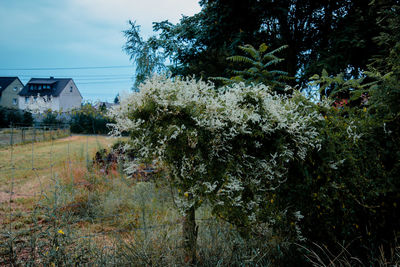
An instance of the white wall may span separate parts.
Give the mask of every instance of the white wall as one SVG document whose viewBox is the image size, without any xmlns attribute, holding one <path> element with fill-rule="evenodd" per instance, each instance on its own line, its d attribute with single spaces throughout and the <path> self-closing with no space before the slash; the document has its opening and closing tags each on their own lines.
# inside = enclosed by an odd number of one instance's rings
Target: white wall
<svg viewBox="0 0 400 267">
<path fill-rule="evenodd" d="M 66 88 L 61 92 L 59 99 L 60 107 L 59 107 L 63 112 L 69 111 L 75 108 L 79 108 L 81 107 L 82 97 L 75 84 L 72 80 L 67 84 Z"/>
<path fill-rule="evenodd" d="M 51 109 L 58 112 L 59 111 L 66 112 L 71 110 L 75 108 L 79 108 L 81 107 L 82 97 L 75 84 L 72 80 L 68 82 L 68 83 L 64 90 L 62 91 L 58 97 L 53 97 L 52 100 L 51 105 Z M 23 96 L 19 96 L 19 109 L 25 110 L 26 108 L 26 104 L 25 97 Z"/>
<path fill-rule="evenodd" d="M 59 111 L 60 109 L 60 98 L 58 97 L 53 97 L 51 103 L 51 109 L 54 111 Z M 25 110 L 27 108 L 27 104 L 25 98 L 26 100 L 25 96 L 19 96 L 19 109 Z"/>
</svg>

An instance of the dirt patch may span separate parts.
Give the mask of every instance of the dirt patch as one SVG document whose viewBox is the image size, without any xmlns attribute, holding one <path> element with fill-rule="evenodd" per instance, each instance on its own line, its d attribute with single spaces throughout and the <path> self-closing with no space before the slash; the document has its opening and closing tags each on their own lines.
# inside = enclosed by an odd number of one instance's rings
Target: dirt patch
<svg viewBox="0 0 400 267">
<path fill-rule="evenodd" d="M 67 137 L 58 139 L 60 141 L 73 141 L 77 140 L 82 136 L 71 136 Z"/>
<path fill-rule="evenodd" d="M 31 198 L 35 197 L 40 196 L 41 192 L 39 179 L 44 179 L 44 177 L 35 177 L 35 179 L 28 180 L 28 181 L 22 184 L 15 187 L 14 188 L 12 195 L 12 199 L 27 198 Z M 6 202 L 10 201 L 10 194 L 9 190 L 7 190 L 3 189 L 0 193 L 0 204 Z"/>
<path fill-rule="evenodd" d="M 33 194 L 25 194 L 21 193 L 13 192 L 12 197 L 12 201 L 13 201 L 17 199 L 24 198 L 31 198 L 35 197 L 40 196 L 40 192 L 36 192 Z M 8 192 L 0 191 L 0 204 L 4 203 L 5 202 L 9 202 L 10 200 L 10 193 Z"/>
<path fill-rule="evenodd" d="M 6 192 L 0 191 L 0 203 L 7 202 L 10 200 L 10 193 Z"/>
</svg>

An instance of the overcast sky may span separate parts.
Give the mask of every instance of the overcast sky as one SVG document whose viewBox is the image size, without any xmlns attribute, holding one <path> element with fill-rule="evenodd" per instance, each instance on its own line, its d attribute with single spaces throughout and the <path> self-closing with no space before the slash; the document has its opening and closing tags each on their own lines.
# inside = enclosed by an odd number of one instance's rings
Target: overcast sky
<svg viewBox="0 0 400 267">
<path fill-rule="evenodd" d="M 127 20 L 135 20 L 140 25 L 144 36 L 152 35 L 152 21 L 168 20 L 174 23 L 178 22 L 182 15 L 190 16 L 200 11 L 198 0 L 29 0 L 0 0 L 0 76 L 18 76 L 25 84 L 31 77 L 69 77 L 74 79 L 85 100 L 105 100 L 112 101 L 118 92 L 129 91 L 133 83 L 134 68 L 127 55 L 122 50 L 125 40 L 122 31 L 128 29 Z M 122 66 L 113 68 L 79 69 L 71 69 L 79 67 L 108 67 L 111 66 Z M 39 67 L 47 70 L 37 70 Z"/>
</svg>

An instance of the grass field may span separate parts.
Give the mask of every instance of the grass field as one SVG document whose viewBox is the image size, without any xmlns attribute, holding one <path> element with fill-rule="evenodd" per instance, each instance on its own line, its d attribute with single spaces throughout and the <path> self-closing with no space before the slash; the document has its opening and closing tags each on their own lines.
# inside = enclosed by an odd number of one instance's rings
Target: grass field
<svg viewBox="0 0 400 267">
<path fill-rule="evenodd" d="M 178 193 L 170 187 L 166 175 L 161 172 L 155 178 L 146 181 L 126 176 L 119 163 L 106 170 L 92 162 L 96 152 L 113 144 L 116 140 L 101 136 L 75 136 L 56 140 L 36 143 L 22 144 L 0 149 L 0 219 L 1 223 L 0 236 L 0 265 L 59 266 L 91 265 L 96 266 L 179 266 L 187 264 L 182 237 L 182 215 L 177 210 L 174 195 Z M 212 215 L 208 205 L 204 203 L 196 212 L 196 223 L 198 227 L 197 250 L 198 264 L 203 266 L 230 265 L 234 266 L 246 262 L 267 265 L 281 254 L 283 242 L 267 228 L 260 230 L 260 237 L 245 241 L 232 225 Z"/>
<path fill-rule="evenodd" d="M 69 127 L 60 127 L 60 128 L 45 126 L 39 127 L 17 127 L 12 129 L 10 128 L 6 128 L 0 129 L 0 147 L 4 147 L 8 146 L 12 143 L 14 144 L 29 143 L 33 141 L 35 142 L 39 141 L 43 141 L 65 137 L 70 135 L 70 131 Z"/>
<path fill-rule="evenodd" d="M 10 146 L 4 147 L 0 149 L 0 186 L 0 201 L 3 211 L 5 202 L 9 202 L 10 194 L 12 187 L 12 198 L 17 201 L 23 198 L 25 203 L 32 200 L 51 185 L 52 174 L 58 176 L 62 179 L 66 177 L 60 177 L 60 174 L 65 175 L 75 169 L 86 165 L 91 159 L 96 151 L 100 148 L 105 147 L 112 143 L 112 140 L 102 136 L 73 136 L 55 140 Z"/>
<path fill-rule="evenodd" d="M 154 261 L 162 258 L 161 264 L 183 263 L 181 217 L 174 204 L 170 189 L 166 183 L 141 182 L 125 176 L 119 167 L 112 168 L 107 172 L 92 163 L 96 151 L 109 146 L 117 140 L 101 136 L 76 136 L 43 142 L 16 145 L 0 149 L 0 215 L 1 227 L 0 264 L 14 264 L 71 265 L 78 263 L 102 264 L 103 259 L 107 264 L 112 261 L 125 264 L 134 260 L 140 265 L 154 265 Z M 199 246 L 207 257 L 217 259 L 221 253 L 227 253 L 227 248 L 215 252 L 214 248 L 222 237 L 227 238 L 232 234 L 231 229 L 223 222 L 216 221 L 205 207 L 197 213 L 198 223 L 202 230 L 199 236 Z M 72 255 L 81 255 L 76 260 Z"/>
</svg>

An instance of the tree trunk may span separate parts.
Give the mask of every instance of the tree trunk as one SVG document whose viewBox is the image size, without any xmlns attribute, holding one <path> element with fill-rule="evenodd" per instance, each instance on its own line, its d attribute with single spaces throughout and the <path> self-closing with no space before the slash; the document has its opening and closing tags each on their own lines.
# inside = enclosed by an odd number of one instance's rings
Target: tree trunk
<svg viewBox="0 0 400 267">
<path fill-rule="evenodd" d="M 195 264 L 196 262 L 196 247 L 197 239 L 198 227 L 196 226 L 195 217 L 195 207 L 191 207 L 186 213 L 184 216 L 183 221 L 183 230 L 185 257 L 185 261 L 186 263 Z"/>
</svg>

